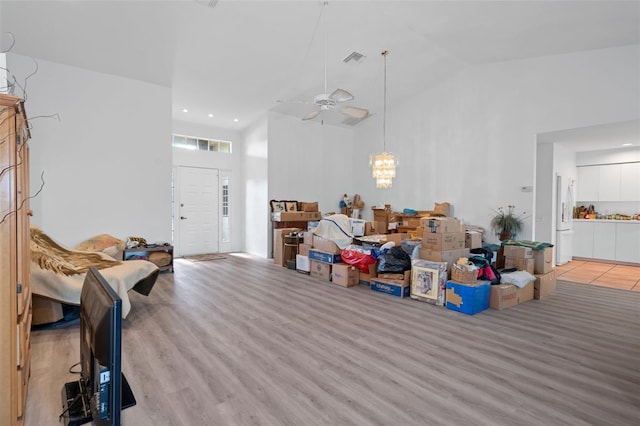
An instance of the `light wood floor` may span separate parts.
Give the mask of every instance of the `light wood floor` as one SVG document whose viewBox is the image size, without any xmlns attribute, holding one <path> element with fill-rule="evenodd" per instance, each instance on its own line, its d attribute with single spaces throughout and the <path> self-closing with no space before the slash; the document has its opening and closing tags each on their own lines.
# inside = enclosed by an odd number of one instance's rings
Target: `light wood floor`
<svg viewBox="0 0 640 426">
<path fill-rule="evenodd" d="M 640 291 L 640 266 L 622 265 L 593 261 L 573 260 L 556 268 L 556 274 L 557 278 L 562 280 L 585 284 L 589 284 L 624 289 L 629 290 Z"/>
<path fill-rule="evenodd" d="M 489 310 L 470 316 L 417 301 L 376 293 L 363 286 L 344 288 L 277 266 L 268 260 L 229 255 L 225 259 L 201 262 L 175 260 L 175 274 L 163 273 L 148 298 L 131 292 L 132 310 L 123 324 L 123 368 L 137 399 L 137 405 L 122 412 L 124 425 L 626 425 L 637 425 L 640 418 L 640 292 L 560 282 L 556 293 L 541 301 L 532 301 L 503 311 Z M 66 370 L 79 359 L 79 331 L 77 326 L 32 333 L 32 368 L 25 425 L 58 425 L 62 384 L 76 378 Z"/>
</svg>

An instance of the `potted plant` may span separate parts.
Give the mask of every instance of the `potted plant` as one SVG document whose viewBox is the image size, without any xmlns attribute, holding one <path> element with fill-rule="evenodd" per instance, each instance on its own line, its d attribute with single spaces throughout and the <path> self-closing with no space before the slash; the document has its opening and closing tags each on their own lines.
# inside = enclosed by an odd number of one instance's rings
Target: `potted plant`
<svg viewBox="0 0 640 426">
<path fill-rule="evenodd" d="M 490 224 L 491 228 L 499 237 L 500 241 L 502 241 L 515 238 L 522 228 L 523 224 L 523 218 L 520 216 L 514 213 L 515 206 L 509 205 L 506 211 L 502 206 L 498 210 L 491 220 Z"/>
</svg>

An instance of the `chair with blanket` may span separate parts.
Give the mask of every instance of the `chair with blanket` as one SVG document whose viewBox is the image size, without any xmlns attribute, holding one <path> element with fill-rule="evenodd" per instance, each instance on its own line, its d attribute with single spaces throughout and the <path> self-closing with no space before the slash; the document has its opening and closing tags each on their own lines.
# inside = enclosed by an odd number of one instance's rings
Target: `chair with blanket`
<svg viewBox="0 0 640 426">
<path fill-rule="evenodd" d="M 31 250 L 31 286 L 34 297 L 34 308 L 48 306 L 41 298 L 48 301 L 48 305 L 59 303 L 79 306 L 82 287 L 86 273 L 90 267 L 94 266 L 100 271 L 122 300 L 122 313 L 124 319 L 132 308 L 127 292 L 132 289 L 143 295 L 148 295 L 155 284 L 159 271 L 158 267 L 154 263 L 144 260 L 137 260 L 123 261 L 117 260 L 102 251 L 93 252 L 67 249 L 57 243 L 45 233 L 36 227 L 32 225 L 30 246 Z M 34 324 L 43 323 L 36 318 L 37 312 L 34 312 Z"/>
</svg>

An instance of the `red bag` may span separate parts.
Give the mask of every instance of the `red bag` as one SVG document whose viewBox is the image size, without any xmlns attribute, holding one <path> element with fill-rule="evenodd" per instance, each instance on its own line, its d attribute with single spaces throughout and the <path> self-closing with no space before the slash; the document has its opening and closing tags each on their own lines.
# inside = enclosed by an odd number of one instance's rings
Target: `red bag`
<svg viewBox="0 0 640 426">
<path fill-rule="evenodd" d="M 357 268 L 364 273 L 369 273 L 369 265 L 373 264 L 376 262 L 370 254 L 366 254 L 356 250 L 344 249 L 341 253 L 341 259 L 346 263 Z"/>
</svg>

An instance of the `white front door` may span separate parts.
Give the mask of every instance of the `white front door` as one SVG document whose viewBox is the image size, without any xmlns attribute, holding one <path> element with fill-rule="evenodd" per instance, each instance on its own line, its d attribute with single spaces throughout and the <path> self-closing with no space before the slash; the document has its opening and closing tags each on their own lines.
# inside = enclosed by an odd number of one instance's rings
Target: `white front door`
<svg viewBox="0 0 640 426">
<path fill-rule="evenodd" d="M 218 169 L 214 169 L 180 166 L 178 170 L 178 198 L 175 209 L 179 244 L 178 253 L 182 256 L 210 253 L 217 253 L 219 249 L 219 175 Z"/>
</svg>

